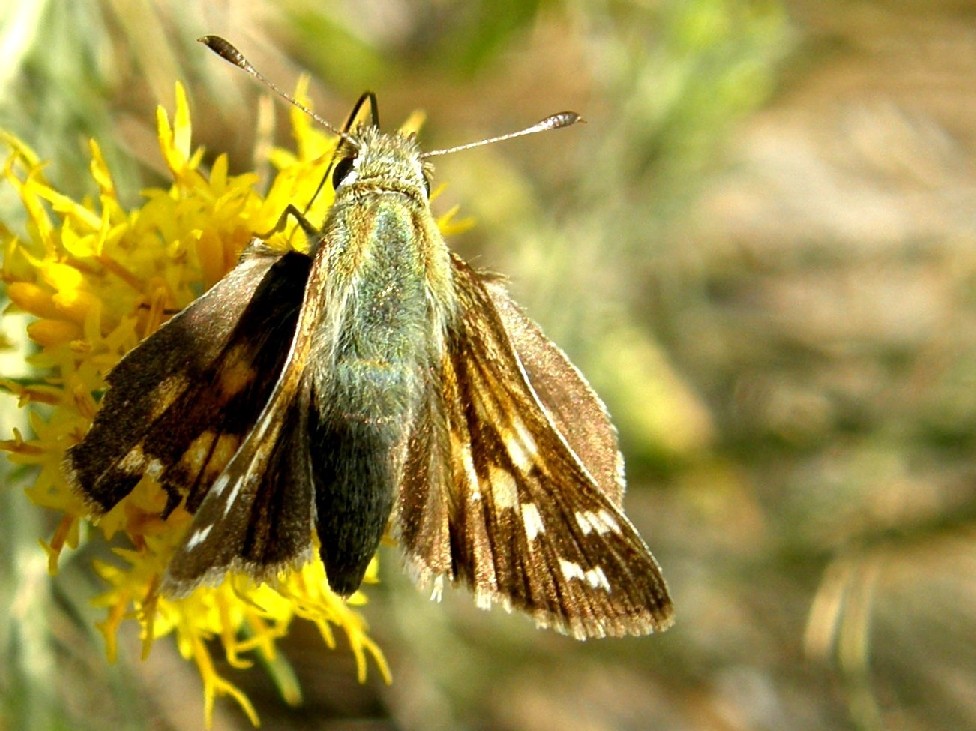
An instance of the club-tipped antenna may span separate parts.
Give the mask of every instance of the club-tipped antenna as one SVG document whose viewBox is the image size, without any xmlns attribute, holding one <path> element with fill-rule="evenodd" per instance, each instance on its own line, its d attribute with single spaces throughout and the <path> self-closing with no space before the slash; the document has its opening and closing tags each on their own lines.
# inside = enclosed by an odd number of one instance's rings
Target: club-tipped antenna
<svg viewBox="0 0 976 731">
<path fill-rule="evenodd" d="M 257 70 L 235 46 L 221 36 L 213 35 L 206 35 L 196 39 L 220 57 L 241 69 L 264 84 L 286 101 L 310 116 L 314 120 L 358 150 L 359 144 L 355 138 L 339 129 L 284 91 Z M 576 112 L 564 111 L 549 116 L 530 127 L 514 132 L 448 148 L 420 153 L 422 158 L 427 158 L 449 154 L 541 132 L 564 128 L 580 122 L 586 122 Z"/>
<path fill-rule="evenodd" d="M 221 36 L 213 35 L 206 35 L 196 39 L 216 54 L 228 62 L 236 66 L 260 81 L 285 100 L 308 115 L 314 120 L 328 130 L 341 138 L 347 143 L 358 149 L 360 144 L 351 136 L 337 128 L 286 92 L 281 89 L 273 82 L 258 71 L 235 46 Z"/>
<path fill-rule="evenodd" d="M 554 114 L 527 128 L 514 132 L 448 148 L 420 153 L 422 158 L 426 158 L 448 154 L 532 134 L 568 127 L 579 122 L 585 122 L 579 114 L 569 111 Z"/>
</svg>

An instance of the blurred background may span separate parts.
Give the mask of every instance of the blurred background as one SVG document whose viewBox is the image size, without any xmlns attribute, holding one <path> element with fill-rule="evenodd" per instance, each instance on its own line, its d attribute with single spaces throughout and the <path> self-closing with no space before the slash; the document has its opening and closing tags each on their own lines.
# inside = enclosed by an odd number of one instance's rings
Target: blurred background
<svg viewBox="0 0 976 731">
<path fill-rule="evenodd" d="M 204 32 L 226 35 L 267 75 L 289 90 L 302 70 L 312 74 L 316 110 L 339 123 L 362 89 L 376 90 L 387 128 L 419 108 L 429 113 L 422 137 L 428 150 L 517 129 L 564 108 L 581 112 L 589 124 L 438 159 L 437 181 L 449 185 L 437 209 L 459 203 L 478 226 L 449 242 L 471 262 L 509 275 L 517 298 L 587 374 L 618 422 L 628 463 L 627 511 L 661 562 L 674 596 L 678 624 L 660 637 L 581 643 L 536 630 L 521 617 L 477 611 L 465 592 L 452 592 L 437 606 L 413 590 L 388 548 L 364 613 L 391 664 L 395 682 L 385 687 L 376 672 L 360 687 L 348 649 L 326 650 L 312 627 L 297 624 L 283 648 L 303 687 L 304 705 L 287 707 L 261 669 L 228 673 L 255 701 L 265 728 L 390 730 L 893 729 L 976 728 L 976 72 L 976 4 L 966 0 L 592 0 L 588 1 L 250 0 L 42 0 L 0 3 L 0 126 L 21 136 L 49 161 L 49 178 L 74 196 L 89 192 L 86 139 L 96 137 L 132 206 L 141 187 L 166 182 L 154 132 L 154 106 L 173 108 L 173 83 L 182 79 L 191 93 L 195 143 L 230 154 L 236 172 L 252 168 L 265 90 L 193 41 Z M 203 716 L 199 677 L 164 640 L 143 663 L 134 633 L 124 639 L 117 665 L 107 665 L 88 601 L 99 589 L 87 562 L 70 561 L 52 584 L 36 541 L 49 529 L 20 490 L 0 490 L 0 729 L 197 728 Z M 215 729 L 250 728 L 233 703 L 221 701 Z M 16 229 L 19 214 L 10 190 L 0 187 L 0 221 Z M 288 144 L 286 113 L 276 108 L 277 142 Z M 4 399 L 4 435 L 22 416 Z M 8 356 L 0 365 L 6 377 L 24 366 Z M 24 323 L 4 318 L 11 338 Z"/>
</svg>

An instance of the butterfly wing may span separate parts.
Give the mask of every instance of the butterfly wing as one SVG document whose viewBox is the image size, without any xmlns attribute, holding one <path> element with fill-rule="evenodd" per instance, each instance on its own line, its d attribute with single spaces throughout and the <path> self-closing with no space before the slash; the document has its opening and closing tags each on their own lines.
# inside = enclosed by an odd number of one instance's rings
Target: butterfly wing
<svg viewBox="0 0 976 731">
<path fill-rule="evenodd" d="M 512 299 L 504 285 L 498 278 L 485 277 L 482 281 L 528 381 L 550 420 L 588 470 L 600 488 L 618 507 L 622 506 L 624 490 L 624 461 L 618 445 L 617 432 L 602 401 L 564 352 L 543 334 L 540 327 L 528 317 Z"/>
<path fill-rule="evenodd" d="M 64 470 L 71 485 L 84 498 L 95 514 L 104 514 L 130 493 L 145 473 L 158 480 L 170 496 L 169 510 L 185 495 L 187 509 L 194 513 L 215 478 L 219 475 L 258 416 L 281 369 L 294 328 L 310 264 L 310 258 L 294 251 L 283 255 L 255 241 L 244 252 L 238 265 L 214 286 L 124 357 L 107 377 L 109 388 L 92 426 L 82 442 L 67 450 Z"/>
<path fill-rule="evenodd" d="M 245 572 L 255 580 L 271 582 L 280 571 L 301 566 L 311 558 L 313 522 L 313 496 L 308 421 L 311 404 L 311 386 L 307 370 L 317 326 L 323 316 L 325 304 L 321 294 L 328 271 L 319 256 L 291 295 L 299 300 L 297 319 L 283 334 L 288 338 L 280 347 L 281 365 L 274 370 L 273 389 L 256 407 L 261 411 L 248 425 L 243 441 L 207 492 L 186 535 L 170 561 L 160 589 L 170 596 L 184 596 L 201 584 L 217 584 L 229 570 Z"/>
<path fill-rule="evenodd" d="M 485 284 L 481 277 L 455 256 L 453 270 L 460 311 L 458 326 L 448 339 L 443 378 L 443 400 L 435 399 L 425 425 L 414 429 L 406 477 L 398 506 L 397 529 L 409 561 L 422 583 L 443 576 L 470 586 L 480 607 L 496 602 L 525 611 L 538 623 L 578 638 L 643 634 L 670 626 L 673 608 L 657 562 L 618 505 L 622 490 L 616 456 L 616 440 L 602 405 L 570 363 L 511 302 L 498 283 Z M 609 448 L 613 457 L 586 464 L 583 460 L 595 450 Z M 576 425 L 574 420 L 590 418 L 598 423 L 588 427 Z M 512 338 L 506 331 L 506 324 L 518 329 Z"/>
<path fill-rule="evenodd" d="M 311 560 L 312 507 L 313 499 L 306 421 L 309 407 L 307 393 L 299 379 L 296 391 L 281 381 L 240 447 L 208 492 L 181 544 L 170 560 L 161 588 L 165 594 L 176 597 L 185 596 L 200 584 L 218 584 L 229 570 L 245 572 L 255 580 L 271 582 L 280 571 L 297 568 Z"/>
</svg>

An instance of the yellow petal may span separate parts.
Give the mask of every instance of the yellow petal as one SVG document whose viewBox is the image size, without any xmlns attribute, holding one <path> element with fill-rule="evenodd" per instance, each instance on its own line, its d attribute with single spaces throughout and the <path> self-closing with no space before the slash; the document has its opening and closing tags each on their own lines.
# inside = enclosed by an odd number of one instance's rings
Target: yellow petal
<svg viewBox="0 0 976 731">
<path fill-rule="evenodd" d="M 54 303 L 62 315 L 83 326 L 88 314 L 97 306 L 99 299 L 89 292 L 78 289 L 56 293 L 52 298 Z"/>
<path fill-rule="evenodd" d="M 83 274 L 76 268 L 64 263 L 47 261 L 43 265 L 39 272 L 40 276 L 57 291 L 61 292 L 66 291 L 77 290 L 83 286 Z"/>
<path fill-rule="evenodd" d="M 185 90 L 181 83 L 177 81 L 175 91 L 176 110 L 174 116 L 174 140 L 176 148 L 183 158 L 189 158 L 191 147 L 191 134 L 192 130 L 190 118 L 190 112 Z"/>
<path fill-rule="evenodd" d="M 157 107 L 157 135 L 159 140 L 161 151 L 168 166 L 175 176 L 180 177 L 184 171 L 190 168 L 189 161 L 190 155 L 191 129 L 188 104 L 183 86 L 177 82 L 175 90 L 176 106 L 173 125 L 171 126 L 168 115 L 164 107 Z"/>
<path fill-rule="evenodd" d="M 27 325 L 28 336 L 35 342 L 43 347 L 51 347 L 64 344 L 81 337 L 83 329 L 77 324 L 61 320 L 42 319 Z"/>
<path fill-rule="evenodd" d="M 90 170 L 92 177 L 98 186 L 102 194 L 115 198 L 116 196 L 115 185 L 103 156 L 99 144 L 94 140 L 90 140 L 89 147 L 91 155 Z"/>
<path fill-rule="evenodd" d="M 7 293 L 10 300 L 23 311 L 31 313 L 43 318 L 57 318 L 58 310 L 52 299 L 52 293 L 48 290 L 30 282 L 12 282 L 7 287 Z"/>
<path fill-rule="evenodd" d="M 88 208 L 66 196 L 46 186 L 38 185 L 36 189 L 39 196 L 48 201 L 54 211 L 81 224 L 89 231 L 97 231 L 100 226 L 100 217 Z"/>
</svg>

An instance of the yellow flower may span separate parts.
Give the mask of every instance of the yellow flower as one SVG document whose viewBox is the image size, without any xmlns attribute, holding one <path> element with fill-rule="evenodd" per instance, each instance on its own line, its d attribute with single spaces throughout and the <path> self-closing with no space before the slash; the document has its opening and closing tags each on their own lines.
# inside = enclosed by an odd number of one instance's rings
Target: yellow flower
<svg viewBox="0 0 976 731">
<path fill-rule="evenodd" d="M 200 169 L 201 150 L 192 150 L 189 112 L 183 89 L 177 85 L 174 121 L 160 108 L 157 117 L 159 142 L 174 183 L 167 189 L 149 189 L 141 208 L 124 210 L 97 144 L 92 141 L 90 171 L 99 191 L 96 199 L 75 201 L 57 192 L 44 178 L 42 162 L 24 143 L 0 131 L 0 140 L 9 150 L 1 175 L 18 193 L 27 217 L 26 237 L 5 235 L 2 274 L 12 306 L 34 316 L 27 333 L 38 347 L 29 364 L 45 376 L 33 383 L 1 382 L 29 411 L 31 436 L 16 432 L 0 445 L 12 462 L 37 467 L 37 478 L 26 492 L 34 503 L 64 515 L 46 547 L 53 574 L 64 546 L 77 547 L 88 513 L 82 500 L 70 490 L 60 473 L 64 451 L 83 437 L 99 405 L 93 395 L 104 391 L 106 374 L 124 354 L 231 269 L 253 232 L 270 231 L 289 202 L 310 200 L 335 147 L 335 140 L 316 129 L 306 115 L 295 110 L 292 121 L 297 153 L 275 148 L 268 156 L 277 173 L 266 196 L 255 191 L 256 174 L 229 176 L 226 156 L 217 157 L 208 173 Z M 254 651 L 273 661 L 276 640 L 285 634 L 294 616 L 316 623 L 326 644 L 333 646 L 333 627 L 345 632 L 357 659 L 360 680 L 364 680 L 369 656 L 388 681 L 390 674 L 380 649 L 367 637 L 364 619 L 328 589 L 320 561 L 284 578 L 275 590 L 232 574 L 218 587 L 201 587 L 182 600 L 157 595 L 158 581 L 191 518 L 181 507 L 162 519 L 167 496 L 146 476 L 132 493 L 91 529 L 109 539 L 121 537 L 128 547 L 114 550 L 119 561 L 95 566 L 107 589 L 96 601 L 107 613 L 100 624 L 110 659 L 115 655 L 115 634 L 121 621 L 133 618 L 140 624 L 145 655 L 156 639 L 172 634 L 183 657 L 196 663 L 203 681 L 208 726 L 216 696 L 231 695 L 256 725 L 258 717 L 246 696 L 216 672 L 206 641 L 217 637 L 231 666 L 248 666 L 247 654 Z M 326 185 L 308 213 L 309 220 L 322 220 L 332 198 Z M 305 242 L 291 224 L 268 243 L 283 249 L 292 241 Z M 451 228 L 451 212 L 442 219 L 442 228 Z M 375 581 L 375 563 L 367 580 Z"/>
</svg>

